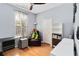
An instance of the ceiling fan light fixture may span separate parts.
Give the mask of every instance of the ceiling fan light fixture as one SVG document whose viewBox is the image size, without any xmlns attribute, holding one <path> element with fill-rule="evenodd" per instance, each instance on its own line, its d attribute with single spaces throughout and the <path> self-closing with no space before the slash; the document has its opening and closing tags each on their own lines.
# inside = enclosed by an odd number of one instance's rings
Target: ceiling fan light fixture
<svg viewBox="0 0 79 59">
<path fill-rule="evenodd" d="M 30 10 L 32 10 L 34 5 L 42 5 L 47 3 L 30 3 L 31 5 L 29 9 Z"/>
</svg>

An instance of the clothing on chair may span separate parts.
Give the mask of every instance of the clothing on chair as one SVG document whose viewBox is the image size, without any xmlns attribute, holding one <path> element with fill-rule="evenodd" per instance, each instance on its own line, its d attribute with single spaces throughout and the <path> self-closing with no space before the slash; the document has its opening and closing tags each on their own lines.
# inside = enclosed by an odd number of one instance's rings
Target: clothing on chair
<svg viewBox="0 0 79 59">
<path fill-rule="evenodd" d="M 32 39 L 36 39 L 37 41 L 38 37 L 38 33 L 37 32 L 33 32 L 32 35 Z"/>
</svg>

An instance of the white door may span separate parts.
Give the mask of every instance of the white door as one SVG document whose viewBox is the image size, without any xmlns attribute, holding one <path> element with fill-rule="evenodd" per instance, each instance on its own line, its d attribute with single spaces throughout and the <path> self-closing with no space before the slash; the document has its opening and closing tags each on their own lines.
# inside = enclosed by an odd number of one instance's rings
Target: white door
<svg viewBox="0 0 79 59">
<path fill-rule="evenodd" d="M 52 19 L 44 19 L 43 22 L 42 26 L 43 24 L 43 38 L 44 42 L 51 44 L 52 44 Z"/>
</svg>

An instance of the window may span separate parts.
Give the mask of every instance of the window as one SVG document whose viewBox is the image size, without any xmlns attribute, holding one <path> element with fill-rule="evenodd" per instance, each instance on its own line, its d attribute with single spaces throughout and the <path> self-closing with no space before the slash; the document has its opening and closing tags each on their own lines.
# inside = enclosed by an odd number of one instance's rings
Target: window
<svg viewBox="0 0 79 59">
<path fill-rule="evenodd" d="M 26 32 L 27 34 L 27 24 L 28 22 L 27 15 L 21 12 L 18 12 L 17 10 L 16 15 L 16 36 L 26 37 L 27 36 Z"/>
</svg>

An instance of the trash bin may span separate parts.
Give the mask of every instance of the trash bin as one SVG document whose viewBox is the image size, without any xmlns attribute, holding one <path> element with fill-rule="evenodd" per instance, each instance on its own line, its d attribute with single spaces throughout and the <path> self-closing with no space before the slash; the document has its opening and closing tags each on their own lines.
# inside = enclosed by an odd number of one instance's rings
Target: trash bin
<svg viewBox="0 0 79 59">
<path fill-rule="evenodd" d="M 24 48 L 28 47 L 28 39 L 26 38 L 21 38 L 19 41 L 18 47 L 20 48 Z"/>
</svg>

